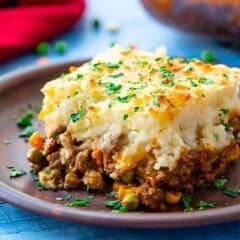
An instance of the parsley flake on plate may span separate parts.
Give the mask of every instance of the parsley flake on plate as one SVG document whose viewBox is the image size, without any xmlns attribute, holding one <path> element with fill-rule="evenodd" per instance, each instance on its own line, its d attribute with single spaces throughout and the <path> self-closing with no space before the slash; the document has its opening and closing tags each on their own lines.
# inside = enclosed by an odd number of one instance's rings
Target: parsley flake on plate
<svg viewBox="0 0 240 240">
<path fill-rule="evenodd" d="M 235 198 L 239 196 L 240 194 L 239 188 L 238 190 L 235 190 L 227 188 L 227 190 L 226 188 L 223 192 L 223 194 L 229 197 Z"/>
<path fill-rule="evenodd" d="M 30 137 L 35 131 L 35 129 L 31 126 L 27 126 L 25 129 L 20 132 L 19 132 L 18 136 L 21 137 Z"/>
<path fill-rule="evenodd" d="M 216 204 L 215 202 L 209 202 L 201 200 L 200 200 L 197 205 L 198 209 L 203 210 L 209 208 L 213 208 L 217 205 Z"/>
<path fill-rule="evenodd" d="M 80 198 L 76 199 L 73 201 L 66 204 L 66 206 L 73 207 L 82 207 L 87 205 L 91 203 L 92 199 L 91 197 L 87 197 L 83 198 Z"/>
<path fill-rule="evenodd" d="M 190 195 L 187 194 L 183 196 L 182 199 L 182 203 L 184 207 L 184 211 L 187 212 L 193 211 L 193 208 L 191 206 L 192 199 Z"/>
<path fill-rule="evenodd" d="M 115 212 L 126 212 L 129 210 L 124 206 L 123 206 L 121 202 L 118 200 L 108 200 L 104 202 L 103 201 L 104 206 L 110 208 Z"/>
<path fill-rule="evenodd" d="M 213 184 L 214 187 L 219 190 L 223 188 L 228 182 L 228 179 L 224 178 L 222 179 L 215 179 L 214 183 Z"/>
<path fill-rule="evenodd" d="M 15 178 L 20 177 L 24 175 L 26 175 L 26 171 L 22 170 L 23 169 L 18 169 L 12 166 L 8 166 L 6 167 L 10 170 L 9 175 L 10 178 Z"/>
<path fill-rule="evenodd" d="M 16 122 L 17 125 L 23 127 L 32 126 L 32 122 L 33 114 L 31 111 L 27 111 L 24 115 L 19 118 Z"/>
</svg>

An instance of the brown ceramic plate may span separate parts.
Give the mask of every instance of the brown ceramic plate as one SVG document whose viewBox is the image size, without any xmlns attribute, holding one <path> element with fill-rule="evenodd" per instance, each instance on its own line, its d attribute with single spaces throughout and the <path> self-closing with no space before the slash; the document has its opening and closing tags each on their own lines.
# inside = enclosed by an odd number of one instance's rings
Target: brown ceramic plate
<svg viewBox="0 0 240 240">
<path fill-rule="evenodd" d="M 92 203 L 88 206 L 80 208 L 71 208 L 64 205 L 64 202 L 57 201 L 55 197 L 60 197 L 64 195 L 63 191 L 56 192 L 48 191 L 38 191 L 29 173 L 19 178 L 10 179 L 8 166 L 13 166 L 24 169 L 28 172 L 29 168 L 25 157 L 28 146 L 24 140 L 18 137 L 18 132 L 21 130 L 15 125 L 16 118 L 23 114 L 29 107 L 33 109 L 33 111 L 41 105 L 42 97 L 40 90 L 44 83 L 56 77 L 63 72 L 66 72 L 70 65 L 79 65 L 84 61 L 72 61 L 33 69 L 29 69 L 23 72 L 18 72 L 3 76 L 0 80 L 0 183 L 0 198 L 8 202 L 28 210 L 54 217 L 82 223 L 112 226 L 148 228 L 157 227 L 177 227 L 203 225 L 223 222 L 240 219 L 240 197 L 235 199 L 225 196 L 219 191 L 212 189 L 199 190 L 196 193 L 195 203 L 200 200 L 213 201 L 217 202 L 218 207 L 212 209 L 201 211 L 197 210 L 186 214 L 181 207 L 174 209 L 169 213 L 151 212 L 112 213 L 111 210 L 105 208 L 102 203 L 105 199 L 105 194 L 90 194 L 94 197 Z M 240 162 L 234 166 L 230 180 L 229 187 L 236 188 L 240 186 Z M 88 196 L 84 191 L 76 191 L 71 194 L 79 197 Z M 33 123 L 35 128 L 43 128 L 37 120 Z M 4 140 L 10 140 L 9 146 L 3 143 Z M 225 203 L 229 203 L 230 207 L 224 207 Z"/>
</svg>

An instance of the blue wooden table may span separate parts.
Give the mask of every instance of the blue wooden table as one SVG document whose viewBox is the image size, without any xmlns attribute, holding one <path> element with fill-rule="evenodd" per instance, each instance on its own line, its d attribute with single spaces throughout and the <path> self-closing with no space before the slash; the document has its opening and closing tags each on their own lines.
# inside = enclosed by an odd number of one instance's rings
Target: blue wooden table
<svg viewBox="0 0 240 240">
<path fill-rule="evenodd" d="M 134 44 L 143 49 L 149 50 L 153 50 L 162 45 L 166 46 L 169 54 L 173 56 L 194 57 L 200 57 L 202 50 L 209 50 L 214 52 L 217 61 L 235 66 L 240 66 L 240 53 L 235 50 L 223 47 L 207 37 L 196 36 L 177 31 L 159 24 L 146 14 L 137 0 L 125 1 L 103 0 L 89 0 L 85 19 L 74 28 L 51 43 L 52 44 L 59 39 L 66 41 L 68 44 L 68 49 L 67 53 L 61 56 L 57 55 L 53 50 L 47 55 L 51 62 L 62 61 L 69 59 L 85 58 L 90 57 L 99 52 L 103 51 L 113 42 L 119 42 L 123 44 Z M 54 239 L 60 240 L 63 239 L 97 239 L 101 240 L 114 239 L 145 239 L 149 238 L 153 239 L 162 239 L 166 240 L 171 239 L 197 239 L 201 240 L 214 239 L 240 239 L 240 222 L 235 222 L 203 227 L 179 229 L 159 229 L 149 230 L 108 228 L 75 224 L 57 220 L 30 213 L 0 201 L 0 240 L 11 239 L 35 240 Z M 0 66 L 0 75 L 23 67 L 37 65 L 39 58 L 33 52 Z M 120 27 L 119 32 L 114 34 L 107 31 L 104 26 L 114 20 Z M 94 18 L 100 19 L 103 27 L 98 31 L 93 31 L 91 21 Z"/>
</svg>

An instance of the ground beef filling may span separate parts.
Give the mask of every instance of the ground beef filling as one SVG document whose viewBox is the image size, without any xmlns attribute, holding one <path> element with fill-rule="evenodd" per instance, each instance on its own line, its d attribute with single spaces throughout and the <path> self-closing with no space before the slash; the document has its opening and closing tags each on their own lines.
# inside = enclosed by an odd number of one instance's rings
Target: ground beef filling
<svg viewBox="0 0 240 240">
<path fill-rule="evenodd" d="M 194 188 L 204 186 L 213 182 L 216 178 L 224 173 L 229 163 L 237 159 L 240 154 L 239 145 L 237 141 L 238 130 L 236 133 L 236 140 L 229 146 L 218 152 L 209 152 L 199 149 L 189 152 L 179 160 L 175 169 L 171 171 L 167 168 L 162 168 L 158 171 L 154 170 L 154 160 L 143 159 L 138 163 L 137 167 L 126 172 L 117 178 L 118 180 L 113 182 L 109 176 L 115 170 L 115 164 L 111 156 L 120 148 L 119 144 L 115 141 L 111 150 L 107 152 L 102 152 L 95 148 L 96 142 L 87 141 L 83 143 L 72 139 L 71 135 L 64 129 L 64 132 L 60 133 L 54 137 L 45 138 L 44 143 L 41 149 L 31 148 L 28 152 L 27 157 L 31 167 L 38 173 L 40 183 L 50 189 L 56 190 L 59 189 L 86 189 L 94 191 L 103 191 L 107 185 L 112 184 L 114 190 L 120 191 L 119 196 L 121 201 L 123 189 L 133 189 L 138 197 L 141 205 L 151 210 L 165 211 L 169 205 L 177 204 L 185 193 L 193 194 Z M 123 136 L 118 136 L 119 141 L 123 141 Z"/>
</svg>

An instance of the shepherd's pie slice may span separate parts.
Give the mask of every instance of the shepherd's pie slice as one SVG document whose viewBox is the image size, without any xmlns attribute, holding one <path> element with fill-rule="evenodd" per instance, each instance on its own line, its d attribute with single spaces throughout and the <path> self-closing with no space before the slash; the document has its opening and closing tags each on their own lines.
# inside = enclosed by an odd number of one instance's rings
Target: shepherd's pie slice
<svg viewBox="0 0 240 240">
<path fill-rule="evenodd" d="M 45 124 L 45 135 L 35 132 L 30 139 L 31 148 L 28 153 L 28 158 L 31 165 L 38 172 L 41 183 L 51 189 L 75 189 L 85 186 L 89 189 L 103 191 L 107 185 L 112 184 L 122 204 L 130 209 L 135 209 L 141 205 L 153 210 L 165 210 L 169 204 L 174 204 L 180 201 L 183 194 L 192 193 L 195 187 L 211 183 L 224 172 L 229 163 L 237 159 L 240 154 L 238 141 L 240 126 L 239 122 L 240 110 L 240 104 L 238 96 L 240 75 L 240 70 L 222 65 L 210 65 L 195 59 L 172 58 L 158 52 L 151 53 L 129 48 L 123 48 L 117 45 L 102 54 L 97 56 L 89 62 L 78 68 L 72 67 L 69 74 L 63 74 L 57 79 L 46 83 L 42 90 L 44 96 L 43 105 L 39 117 Z M 129 204 L 126 198 L 131 193 L 138 204 Z"/>
</svg>

